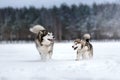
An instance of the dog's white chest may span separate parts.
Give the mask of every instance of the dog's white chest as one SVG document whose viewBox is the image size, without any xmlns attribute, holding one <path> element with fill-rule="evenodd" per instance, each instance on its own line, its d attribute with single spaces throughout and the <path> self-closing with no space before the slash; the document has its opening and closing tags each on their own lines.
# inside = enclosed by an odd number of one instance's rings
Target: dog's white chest
<svg viewBox="0 0 120 80">
<path fill-rule="evenodd" d="M 86 46 L 81 49 L 78 49 L 78 52 L 81 53 L 85 53 L 88 49 L 88 47 Z"/>
<path fill-rule="evenodd" d="M 39 46 L 38 48 L 39 52 L 43 53 L 47 53 L 46 54 L 50 51 L 51 47 L 49 46 Z"/>
<path fill-rule="evenodd" d="M 36 46 L 39 52 L 41 53 L 48 54 L 50 50 L 51 52 L 52 48 L 52 44 L 48 44 L 50 45 L 42 43 L 42 44 L 41 46 L 38 40 L 36 40 Z"/>
</svg>

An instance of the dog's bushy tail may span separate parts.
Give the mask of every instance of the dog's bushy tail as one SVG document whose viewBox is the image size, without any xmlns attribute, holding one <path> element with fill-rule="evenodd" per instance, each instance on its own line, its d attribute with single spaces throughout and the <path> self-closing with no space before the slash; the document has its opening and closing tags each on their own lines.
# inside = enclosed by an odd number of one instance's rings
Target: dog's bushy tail
<svg viewBox="0 0 120 80">
<path fill-rule="evenodd" d="M 30 31 L 31 32 L 36 34 L 40 33 L 38 32 L 46 29 L 42 26 L 40 25 L 36 25 L 29 29 Z"/>
<path fill-rule="evenodd" d="M 91 37 L 90 34 L 87 33 L 83 35 L 83 37 L 88 43 Z"/>
</svg>

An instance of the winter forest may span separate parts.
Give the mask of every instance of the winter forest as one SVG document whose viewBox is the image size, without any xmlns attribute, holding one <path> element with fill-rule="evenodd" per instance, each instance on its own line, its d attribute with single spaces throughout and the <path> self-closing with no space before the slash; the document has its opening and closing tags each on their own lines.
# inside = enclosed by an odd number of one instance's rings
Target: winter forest
<svg viewBox="0 0 120 80">
<path fill-rule="evenodd" d="M 77 5 L 73 5 L 69 6 L 65 4 L 63 4 L 59 7 L 54 6 L 51 8 L 46 8 L 44 7 L 40 8 L 36 8 L 32 6 L 28 8 L 24 7 L 25 8 L 14 8 L 10 7 L 4 8 L 0 8 L 0 41 L 7 40 L 5 41 L 24 40 L 28 40 L 30 41 L 34 39 L 34 35 L 30 32 L 29 33 L 29 28 L 35 25 L 39 24 L 43 26 L 50 31 L 53 32 L 56 39 L 56 40 L 60 41 L 65 40 L 72 40 L 76 38 L 80 38 L 84 33 L 90 33 L 92 37 L 93 40 L 111 40 L 115 39 L 116 40 L 120 39 L 120 4 L 114 3 L 112 3 L 98 4 L 95 3 L 91 5 L 81 4 Z"/>
</svg>

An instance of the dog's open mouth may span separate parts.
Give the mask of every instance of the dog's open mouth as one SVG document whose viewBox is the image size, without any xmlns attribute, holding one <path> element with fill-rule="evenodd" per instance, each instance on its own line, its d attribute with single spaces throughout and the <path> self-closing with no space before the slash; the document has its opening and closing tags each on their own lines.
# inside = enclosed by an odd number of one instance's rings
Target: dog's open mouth
<svg viewBox="0 0 120 80">
<path fill-rule="evenodd" d="M 47 39 L 52 42 L 55 40 L 53 39 Z"/>
<path fill-rule="evenodd" d="M 75 50 L 79 47 L 74 47 L 74 51 Z"/>
<path fill-rule="evenodd" d="M 75 51 L 78 47 L 76 47 L 72 46 L 72 47 Z"/>
</svg>

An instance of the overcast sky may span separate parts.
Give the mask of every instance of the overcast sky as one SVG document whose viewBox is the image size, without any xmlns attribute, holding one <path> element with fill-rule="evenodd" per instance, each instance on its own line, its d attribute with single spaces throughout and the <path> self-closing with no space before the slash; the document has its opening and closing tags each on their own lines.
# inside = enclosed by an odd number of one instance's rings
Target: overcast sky
<svg viewBox="0 0 120 80">
<path fill-rule="evenodd" d="M 37 8 L 42 7 L 43 6 L 48 8 L 53 6 L 54 5 L 58 6 L 59 8 L 60 4 L 65 3 L 69 5 L 74 4 L 78 5 L 78 4 L 82 3 L 91 5 L 91 4 L 95 2 L 99 4 L 100 3 L 105 3 L 109 2 L 110 3 L 115 3 L 120 1 L 118 0 L 0 0 L 0 8 L 2 8 L 10 6 L 15 8 L 19 8 L 27 6 L 25 7 L 34 6 Z"/>
</svg>

